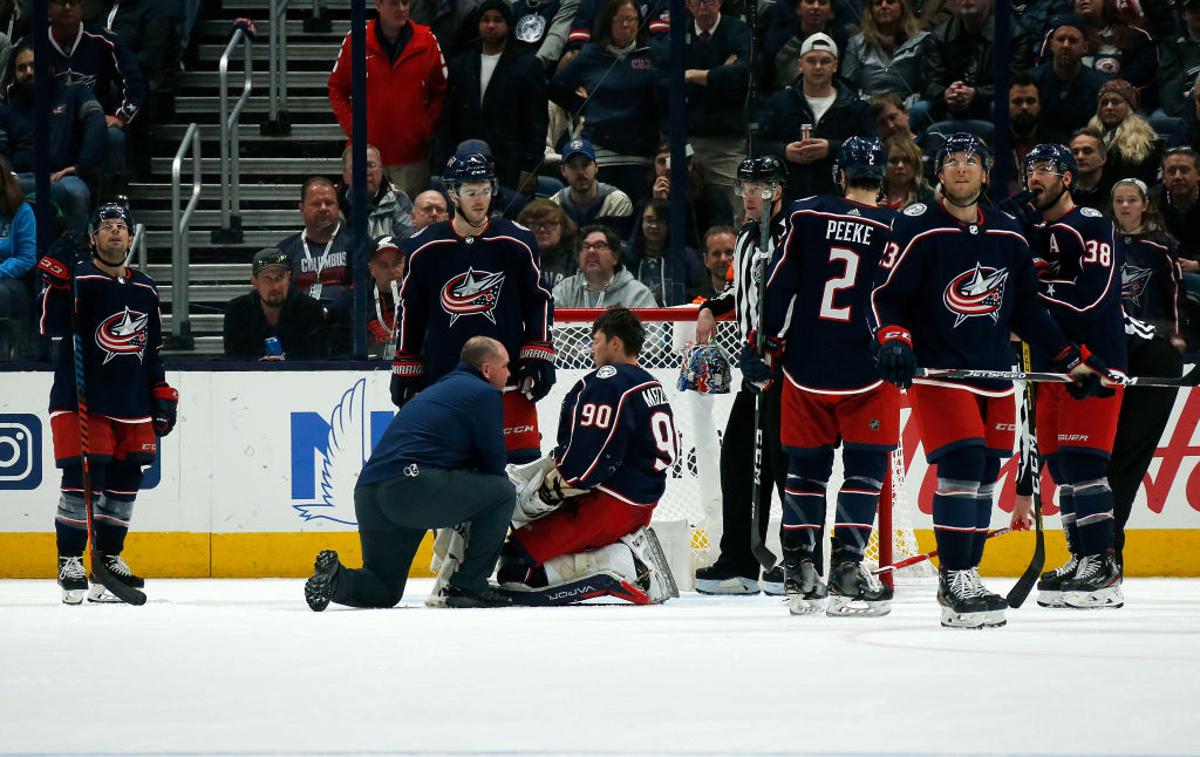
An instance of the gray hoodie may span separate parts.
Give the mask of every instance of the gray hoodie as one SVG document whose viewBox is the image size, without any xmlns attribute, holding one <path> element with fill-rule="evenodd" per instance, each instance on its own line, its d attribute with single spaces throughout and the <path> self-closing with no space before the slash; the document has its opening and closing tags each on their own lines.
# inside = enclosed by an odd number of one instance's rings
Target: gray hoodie
<svg viewBox="0 0 1200 757">
<path fill-rule="evenodd" d="M 620 268 L 605 288 L 598 291 L 588 291 L 587 282 L 582 271 L 559 282 L 553 290 L 555 308 L 603 308 L 613 305 L 623 305 L 630 308 L 653 308 L 657 306 L 654 296 L 646 286 L 635 279 L 628 270 Z"/>
</svg>

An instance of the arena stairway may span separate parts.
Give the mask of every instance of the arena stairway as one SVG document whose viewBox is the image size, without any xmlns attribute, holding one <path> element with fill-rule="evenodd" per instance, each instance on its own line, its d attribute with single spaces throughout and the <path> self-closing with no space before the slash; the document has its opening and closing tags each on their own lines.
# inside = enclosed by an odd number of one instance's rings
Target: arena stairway
<svg viewBox="0 0 1200 757">
<path fill-rule="evenodd" d="M 149 175 L 130 183 L 127 193 L 137 222 L 145 224 L 149 274 L 159 283 L 163 304 L 165 333 L 170 333 L 173 293 L 171 263 L 171 162 L 191 121 L 200 126 L 203 186 L 188 238 L 190 253 L 190 314 L 193 339 L 191 347 L 168 340 L 168 354 L 220 355 L 223 305 L 231 298 L 248 290 L 252 254 L 301 228 L 299 193 L 303 181 L 314 174 L 338 178 L 344 137 L 330 110 L 325 83 L 345 34 L 349 29 L 349 0 L 326 0 L 325 28 L 311 20 L 312 2 L 293 0 L 287 18 L 288 113 L 292 131 L 286 136 L 263 135 L 259 126 L 269 119 L 269 18 L 265 0 L 224 0 L 206 4 L 206 13 L 195 29 L 199 40 L 196 61 L 179 74 L 173 109 L 151 127 Z M 239 131 L 242 241 L 236 243 L 214 241 L 212 231 L 220 229 L 220 153 L 218 63 L 232 32 L 233 19 L 251 17 L 259 32 L 253 46 L 253 91 L 242 113 Z M 243 51 L 237 50 L 230 68 L 230 90 L 241 93 Z M 189 158 L 183 164 L 183 203 L 190 197 L 192 170 Z"/>
</svg>

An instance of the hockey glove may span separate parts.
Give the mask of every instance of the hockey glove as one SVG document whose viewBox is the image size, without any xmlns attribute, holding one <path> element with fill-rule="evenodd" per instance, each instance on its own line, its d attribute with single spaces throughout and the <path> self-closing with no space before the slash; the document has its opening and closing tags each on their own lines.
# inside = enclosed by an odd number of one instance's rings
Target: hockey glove
<svg viewBox="0 0 1200 757">
<path fill-rule="evenodd" d="M 68 232 L 51 244 L 45 255 L 38 261 L 38 270 L 41 278 L 47 286 L 63 289 L 70 288 L 71 284 L 72 269 L 81 249 L 85 248 L 86 244 L 78 234 L 72 232 Z"/>
<path fill-rule="evenodd" d="M 164 382 L 160 382 L 152 390 L 153 409 L 152 414 L 152 423 L 155 433 L 160 437 L 164 437 L 170 434 L 176 424 L 179 396 L 178 391 Z"/>
<path fill-rule="evenodd" d="M 392 364 L 392 373 L 390 389 L 393 404 L 400 408 L 424 387 L 424 371 L 422 361 L 415 356 L 405 353 L 397 353 Z"/>
<path fill-rule="evenodd" d="M 1113 396 L 1116 391 L 1102 383 L 1103 378 L 1119 383 L 1119 377 L 1111 372 L 1102 360 L 1091 353 L 1085 345 L 1076 346 L 1072 344 L 1062 350 L 1054 359 L 1055 366 L 1061 371 L 1070 374 L 1075 383 L 1068 384 L 1067 391 L 1075 399 L 1094 397 L 1104 398 Z"/>
<path fill-rule="evenodd" d="M 775 337 L 764 338 L 761 355 L 756 345 L 758 338 L 757 330 L 751 330 L 739 353 L 738 366 L 746 383 L 751 390 L 756 392 L 765 390 L 777 373 L 785 343 L 783 339 Z"/>
<path fill-rule="evenodd" d="M 878 330 L 876 337 L 875 360 L 880 374 L 883 379 L 903 389 L 911 387 L 917 368 L 917 361 L 912 347 L 911 334 L 904 328 L 897 326 L 887 326 Z"/>
<path fill-rule="evenodd" d="M 535 341 L 523 345 L 519 353 L 517 373 L 518 386 L 530 401 L 536 402 L 547 396 L 556 380 L 555 353 L 551 342 Z"/>
<path fill-rule="evenodd" d="M 566 499 L 583 494 L 587 490 L 571 488 L 565 481 L 556 467 L 552 467 L 546 474 L 538 491 L 539 498 L 546 504 L 555 506 L 559 505 Z"/>
</svg>

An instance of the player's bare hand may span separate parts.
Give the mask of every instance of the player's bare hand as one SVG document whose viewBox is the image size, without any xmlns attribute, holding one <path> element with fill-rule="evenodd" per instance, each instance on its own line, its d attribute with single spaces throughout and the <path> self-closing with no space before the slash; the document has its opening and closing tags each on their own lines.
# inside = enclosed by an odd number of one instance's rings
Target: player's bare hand
<svg viewBox="0 0 1200 757">
<path fill-rule="evenodd" d="M 1027 495 L 1016 495 L 1010 521 L 1010 527 L 1014 530 L 1027 530 L 1033 526 L 1033 511 L 1032 498 Z"/>
<path fill-rule="evenodd" d="M 715 331 L 716 323 L 711 310 L 702 307 L 698 314 L 696 326 L 695 338 L 696 344 L 706 344 L 710 342 Z"/>
</svg>

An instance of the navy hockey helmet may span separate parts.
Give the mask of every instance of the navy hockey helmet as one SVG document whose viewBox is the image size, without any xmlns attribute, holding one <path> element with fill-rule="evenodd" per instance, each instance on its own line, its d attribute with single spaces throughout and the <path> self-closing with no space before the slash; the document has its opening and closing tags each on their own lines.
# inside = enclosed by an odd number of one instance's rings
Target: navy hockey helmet
<svg viewBox="0 0 1200 757">
<path fill-rule="evenodd" d="M 89 224 L 89 234 L 94 237 L 98 232 L 101 225 L 106 221 L 118 220 L 124 222 L 128 231 L 132 236 L 134 229 L 134 224 L 129 209 L 123 205 L 111 202 L 102 204 L 95 210 Z"/>
<path fill-rule="evenodd" d="M 1039 163 L 1049 163 L 1053 165 L 1056 172 L 1060 175 L 1070 172 L 1074 178 L 1078 173 L 1078 167 L 1076 159 L 1070 150 L 1061 144 L 1043 143 L 1035 146 L 1025 156 L 1022 163 L 1023 174 L 1027 176 L 1032 166 Z"/>
<path fill-rule="evenodd" d="M 832 168 L 833 182 L 840 185 L 839 172 L 844 171 L 847 180 L 865 179 L 881 183 L 886 173 L 888 157 L 879 138 L 865 138 L 856 136 L 845 140 L 839 150 Z"/>
<path fill-rule="evenodd" d="M 991 157 L 990 152 L 985 142 L 977 136 L 968 132 L 958 132 L 949 137 L 937 153 L 935 165 L 936 171 L 940 172 L 948 156 L 957 152 L 966 152 L 978 156 L 985 172 L 990 172 L 991 166 Z"/>
<path fill-rule="evenodd" d="M 782 163 L 772 155 L 754 157 L 748 157 L 742 160 L 737 169 L 735 185 L 735 192 L 738 196 L 742 196 L 741 183 L 748 182 L 779 185 L 783 181 L 784 171 Z"/>
<path fill-rule="evenodd" d="M 732 373 L 730 361 L 721 348 L 715 343 L 691 345 L 685 352 L 677 384 L 678 391 L 692 390 L 702 394 L 722 394 L 729 393 L 732 380 Z"/>
<path fill-rule="evenodd" d="M 468 153 L 466 154 L 457 154 L 449 160 L 443 172 L 443 182 L 447 189 L 457 190 L 460 185 L 466 183 L 489 183 L 496 192 L 496 174 L 491 160 L 481 153 Z"/>
</svg>

